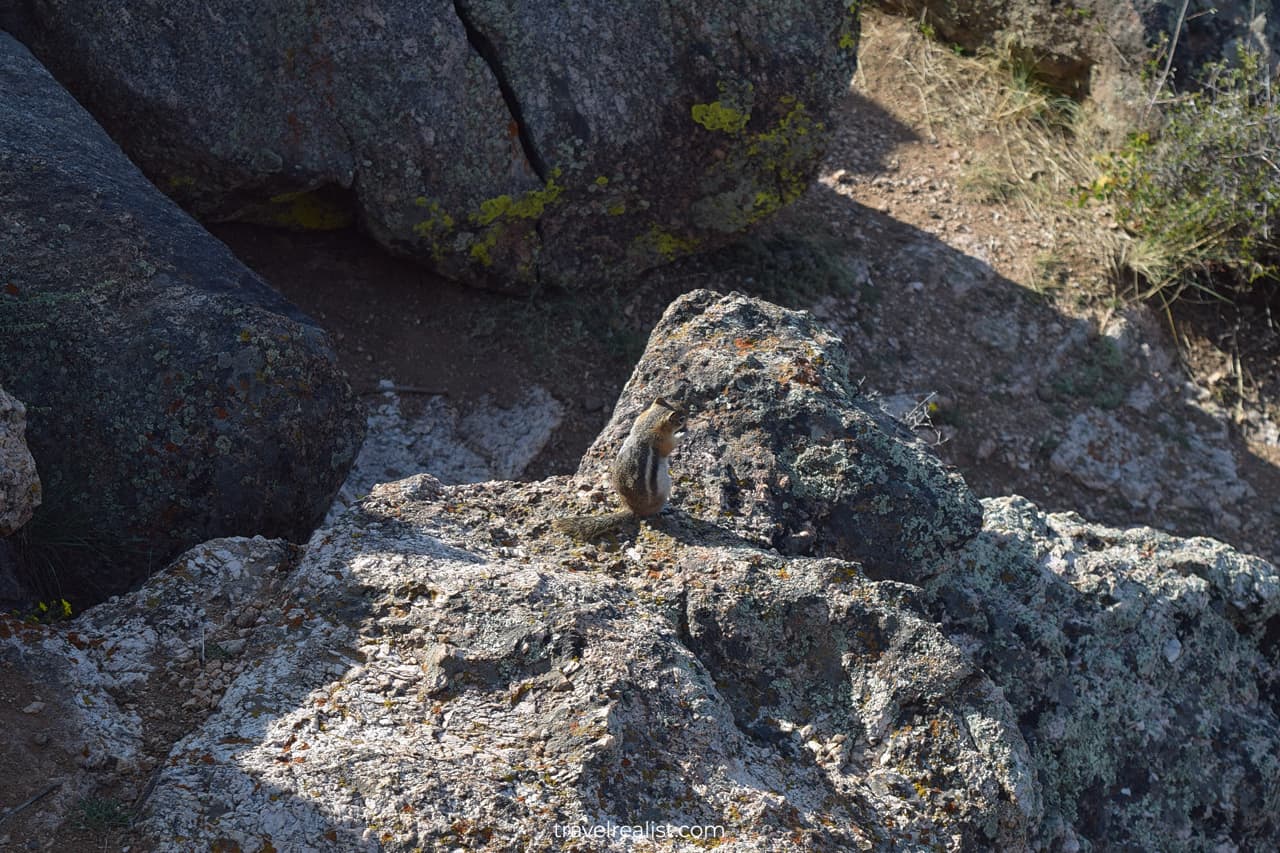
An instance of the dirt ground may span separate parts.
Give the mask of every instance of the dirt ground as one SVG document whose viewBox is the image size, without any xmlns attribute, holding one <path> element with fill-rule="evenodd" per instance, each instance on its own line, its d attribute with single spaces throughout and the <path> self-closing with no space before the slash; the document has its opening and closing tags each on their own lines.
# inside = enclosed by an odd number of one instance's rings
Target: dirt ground
<svg viewBox="0 0 1280 853">
<path fill-rule="evenodd" d="M 541 293 L 522 300 L 458 286 L 387 254 L 356 232 L 296 234 L 236 224 L 210 228 L 249 265 L 333 333 L 340 358 L 356 389 L 373 400 L 379 380 L 391 379 L 407 401 L 442 393 L 462 409 L 475 400 L 516 401 L 531 385 L 543 386 L 566 407 L 561 429 L 524 475 L 531 479 L 571 471 L 606 419 L 657 317 L 676 294 L 697 287 L 744 291 L 812 310 L 842 333 L 849 349 L 851 374 L 898 412 L 914 410 L 920 434 L 983 495 L 1023 494 L 1049 510 L 1074 510 L 1091 520 L 1117 525 L 1152 524 L 1183 536 L 1210 535 L 1275 561 L 1280 552 L 1280 438 L 1271 434 L 1280 395 L 1280 346 L 1264 302 L 1241 315 L 1218 307 L 1182 309 L 1172 314 L 1119 299 L 1097 242 L 1116 229 L 1103 208 L 1092 223 L 973 189 L 974 143 L 947 136 L 947 124 L 926 108 L 901 64 L 908 25 L 867 14 L 859 75 L 834 119 L 834 138 L 821 178 L 804 198 L 743 247 L 659 270 L 629 288 L 584 295 Z M 0 760 L 0 803 L 9 808 L 41 792 L 50 777 L 84 772 L 49 748 L 48 723 L 28 709 L 41 690 L 0 665 L 0 722 L 8 729 Z M 0 850 L 121 850 L 129 834 L 115 825 L 85 824 L 83 808 L 55 833 L 40 830 L 53 794 L 0 825 Z M 139 777 L 103 789 L 104 802 L 132 803 L 147 783 Z M 172 738 L 196 723 L 174 712 Z M 147 744 L 159 761 L 168 744 Z"/>
</svg>

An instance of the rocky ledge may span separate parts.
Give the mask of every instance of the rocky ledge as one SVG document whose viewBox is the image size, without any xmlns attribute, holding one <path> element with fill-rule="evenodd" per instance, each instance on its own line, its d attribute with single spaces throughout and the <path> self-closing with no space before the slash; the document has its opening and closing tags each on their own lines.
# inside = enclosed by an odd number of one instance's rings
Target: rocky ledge
<svg viewBox="0 0 1280 853">
<path fill-rule="evenodd" d="M 848 383 L 838 342 L 802 315 L 742 297 L 700 293 L 678 299 L 659 325 L 607 428 L 575 478 L 444 486 L 426 474 L 384 485 L 309 542 L 297 566 L 278 543 L 231 540 L 186 556 L 134 594 L 77 617 L 69 628 L 10 630 L 0 649 L 9 660 L 74 639 L 86 664 L 75 677 L 99 707 L 98 748 L 144 739 L 161 706 L 115 711 L 126 683 L 111 660 L 147 660 L 126 685 L 134 698 L 175 666 L 206 673 L 199 702 L 177 693 L 193 715 L 139 800 L 147 850 L 627 849 L 643 831 L 657 849 L 791 850 L 1270 849 L 1280 842 L 1280 730 L 1277 689 L 1280 580 L 1273 566 L 1207 539 L 1180 540 L 1149 530 L 1110 531 L 1068 515 L 1045 515 L 1020 497 L 977 502 L 961 481 Z M 691 410 L 687 439 L 672 458 L 677 490 L 666 513 L 597 543 L 576 543 L 553 530 L 553 519 L 590 508 L 609 447 L 655 392 L 681 394 Z"/>
</svg>

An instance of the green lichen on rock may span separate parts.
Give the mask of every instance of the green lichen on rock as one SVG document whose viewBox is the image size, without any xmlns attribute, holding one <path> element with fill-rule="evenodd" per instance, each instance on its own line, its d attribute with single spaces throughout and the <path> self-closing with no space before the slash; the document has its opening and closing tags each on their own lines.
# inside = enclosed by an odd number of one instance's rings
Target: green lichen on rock
<svg viewBox="0 0 1280 853">
<path fill-rule="evenodd" d="M 429 200 L 424 196 L 419 196 L 413 201 L 416 207 L 426 209 L 429 215 L 413 226 L 413 233 L 421 240 L 429 245 L 432 258 L 438 262 L 443 259 L 446 249 L 445 241 L 454 233 L 455 219 L 438 202 Z"/>
<path fill-rule="evenodd" d="M 559 169 L 553 171 L 542 189 L 528 191 L 515 198 L 509 195 L 503 195 L 482 201 L 478 211 L 470 217 L 471 221 L 480 225 L 488 225 L 500 219 L 536 219 L 541 217 L 550 205 L 556 203 L 565 188 L 555 182 L 561 174 Z"/>
<path fill-rule="evenodd" d="M 843 16 L 837 44 L 840 49 L 856 53 L 860 38 L 860 30 L 859 25 L 861 4 L 855 0 L 846 7 L 847 14 Z"/>
<path fill-rule="evenodd" d="M 653 9 L 614 4 L 566 5 L 555 15 L 536 0 L 426 4 L 398 0 L 379 5 L 377 15 L 352 17 L 342 3 L 237 5 L 204 26 L 173 29 L 169 18 L 201 14 L 199 2 L 166 9 L 154 4 L 132 8 L 129 28 L 95 26 L 93 5 L 74 0 L 49 0 L 8 21 L 19 38 L 43 56 L 58 56 L 63 77 L 95 114 L 112 117 L 111 136 L 184 207 L 209 221 L 239 220 L 246 206 L 257 205 L 252 221 L 303 229 L 341 228 L 353 218 L 303 197 L 315 187 L 344 188 L 343 204 L 376 242 L 452 278 L 525 291 L 535 281 L 594 288 L 603 278 L 630 278 L 667 259 L 663 253 L 631 252 L 633 241 L 656 221 L 703 252 L 784 204 L 794 194 L 763 176 L 728 196 L 733 180 L 703 182 L 708 169 L 778 120 L 777 98 L 791 93 L 815 116 L 825 116 L 844 97 L 855 63 L 858 4 L 845 0 L 670 4 Z M 413 206 L 418 195 L 437 203 L 454 220 Z M 550 164 L 562 166 L 565 177 L 545 186 Z M 813 159 L 792 170 L 812 177 L 820 162 Z M 705 200 L 705 222 L 695 219 L 692 208 Z"/>
<path fill-rule="evenodd" d="M 765 130 L 738 134 L 739 142 L 724 159 L 709 167 L 704 182 L 707 191 L 693 207 L 695 221 L 700 227 L 723 233 L 739 232 L 757 223 L 797 200 L 808 187 L 811 164 L 821 156 L 823 124 L 812 116 L 804 103 L 791 96 L 783 96 L 777 103 L 777 112 L 781 113 L 777 121 Z"/>
<path fill-rule="evenodd" d="M 491 267 L 494 262 L 493 253 L 500 243 L 522 244 L 524 249 L 515 253 L 524 257 L 536 252 L 536 237 L 533 233 L 533 225 L 560 202 L 566 187 L 556 181 L 562 176 L 562 169 L 554 168 L 542 188 L 530 190 L 518 196 L 502 195 L 482 201 L 477 211 L 468 216 L 469 222 L 483 229 L 467 249 L 470 257 L 484 267 Z"/>
<path fill-rule="evenodd" d="M 984 531 L 947 561 L 947 569 L 928 585 L 945 632 L 973 655 L 975 662 L 1003 691 L 1028 742 L 1043 793 L 1045 816 L 1037 849 L 1214 850 L 1230 837 L 1232 849 L 1275 849 L 1280 830 L 1280 723 L 1274 702 L 1264 698 L 1274 687 L 1277 662 L 1266 638 L 1280 620 L 1280 578 L 1274 566 L 1209 539 L 1177 539 L 1148 528 L 1118 530 L 1089 524 L 1073 514 L 1044 514 L 1022 497 L 986 499 Z"/>
<path fill-rule="evenodd" d="M 696 250 L 701 243 L 696 237 L 684 237 L 654 223 L 648 230 L 634 239 L 632 245 L 633 251 L 654 255 L 668 261 Z"/>
<path fill-rule="evenodd" d="M 740 111 L 721 100 L 717 100 L 709 103 L 694 104 L 691 109 L 692 118 L 696 123 L 709 130 L 734 134 L 742 131 L 750 119 L 750 113 Z"/>
<path fill-rule="evenodd" d="M 706 129 L 731 138 L 731 148 L 706 170 L 699 198 L 691 207 L 692 226 L 652 226 L 632 240 L 629 255 L 650 255 L 665 261 L 696 251 L 717 235 L 740 233 L 799 199 L 807 188 L 812 164 L 820 158 L 823 124 L 815 120 L 803 102 L 790 95 L 779 98 L 773 112 L 779 117 L 765 129 L 753 132 L 747 128 L 752 118 L 751 104 L 754 90 L 750 83 L 733 86 L 720 83 L 721 99 L 693 106 L 693 120 Z M 626 212 L 626 207 L 616 204 L 606 210 L 611 216 Z"/>
<path fill-rule="evenodd" d="M 691 108 L 691 116 L 694 122 L 707 130 L 734 135 L 740 134 L 746 127 L 751 118 L 754 93 L 754 85 L 748 81 L 736 82 L 721 82 L 716 85 L 720 93 L 720 98 L 708 103 L 695 103 Z"/>
<path fill-rule="evenodd" d="M 317 231 L 337 230 L 352 225 L 354 218 L 350 209 L 320 191 L 295 191 L 274 195 L 265 202 L 242 211 L 237 217 L 240 221 L 294 230 Z"/>
</svg>

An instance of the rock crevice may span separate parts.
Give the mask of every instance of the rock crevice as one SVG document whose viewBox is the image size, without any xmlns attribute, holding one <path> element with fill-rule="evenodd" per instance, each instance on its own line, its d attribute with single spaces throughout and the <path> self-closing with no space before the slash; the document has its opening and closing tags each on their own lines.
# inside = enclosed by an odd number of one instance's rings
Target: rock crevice
<svg viewBox="0 0 1280 853">
<path fill-rule="evenodd" d="M 504 67 L 498 50 L 494 44 L 475 24 L 466 0 L 453 0 L 454 10 L 465 31 L 468 42 L 491 71 L 511 117 L 519 143 L 530 168 L 540 181 L 545 183 L 549 177 L 546 163 L 535 144 L 531 131 L 525 119 L 519 98 Z"/>
</svg>

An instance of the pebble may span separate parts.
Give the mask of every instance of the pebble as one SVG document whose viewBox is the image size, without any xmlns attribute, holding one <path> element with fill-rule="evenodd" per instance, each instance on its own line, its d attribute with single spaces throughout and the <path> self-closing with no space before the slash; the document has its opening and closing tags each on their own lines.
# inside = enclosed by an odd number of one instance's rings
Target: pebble
<svg viewBox="0 0 1280 853">
<path fill-rule="evenodd" d="M 240 614 L 236 621 L 237 628 L 250 628 L 257 622 L 259 615 L 259 610 L 255 607 L 251 605 L 245 608 Z"/>
</svg>

